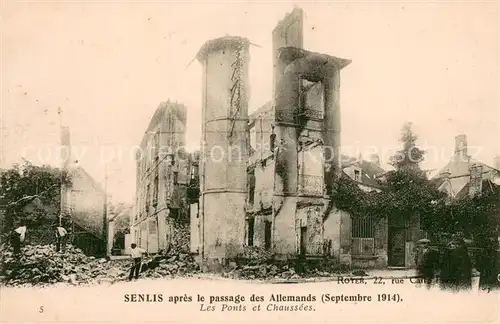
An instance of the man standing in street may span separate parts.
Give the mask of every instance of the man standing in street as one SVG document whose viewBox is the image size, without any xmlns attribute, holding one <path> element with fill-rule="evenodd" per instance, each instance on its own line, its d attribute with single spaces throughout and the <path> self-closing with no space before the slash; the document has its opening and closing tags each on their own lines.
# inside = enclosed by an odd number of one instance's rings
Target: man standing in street
<svg viewBox="0 0 500 324">
<path fill-rule="evenodd" d="M 67 234 L 68 234 L 65 228 L 61 226 L 56 226 L 55 232 L 56 238 L 56 252 L 59 252 L 61 249 L 61 245 L 62 247 L 62 252 L 65 252 L 66 246 L 66 242 Z"/>
<path fill-rule="evenodd" d="M 148 253 L 143 249 L 139 248 L 135 243 L 131 243 L 131 256 L 134 262 L 130 271 L 130 272 L 128 280 L 132 280 L 132 278 L 138 279 L 140 271 L 141 266 L 142 256 L 144 253 Z"/>
<path fill-rule="evenodd" d="M 20 221 L 20 226 L 15 229 L 11 234 L 10 238 L 11 244 L 14 250 L 14 255 L 19 255 L 21 251 L 21 244 L 24 242 L 27 229 L 27 227 L 25 221 Z"/>
</svg>

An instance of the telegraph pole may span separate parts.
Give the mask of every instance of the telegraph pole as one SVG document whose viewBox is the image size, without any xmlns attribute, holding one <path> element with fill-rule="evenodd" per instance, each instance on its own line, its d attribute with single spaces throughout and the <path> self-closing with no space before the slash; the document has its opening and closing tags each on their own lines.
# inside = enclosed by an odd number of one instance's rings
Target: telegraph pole
<svg viewBox="0 0 500 324">
<path fill-rule="evenodd" d="M 107 183 L 108 179 L 107 170 L 107 164 L 106 162 L 104 166 L 105 168 L 104 174 L 105 172 L 104 181 L 104 195 L 103 216 L 103 235 L 105 251 L 105 255 L 107 256 L 109 255 L 108 246 L 108 239 L 109 235 L 108 230 L 108 219 L 107 215 L 108 201 Z"/>
<path fill-rule="evenodd" d="M 65 164 L 64 158 L 61 155 L 61 162 L 60 183 L 60 205 L 59 222 L 59 226 L 62 226 L 62 220 L 65 206 L 64 195 L 66 194 L 64 186 L 64 182 Z M 64 137 L 62 121 L 62 110 L 59 106 L 57 111 L 59 118 L 60 136 L 61 146 L 61 150 L 64 145 L 63 137 Z"/>
</svg>

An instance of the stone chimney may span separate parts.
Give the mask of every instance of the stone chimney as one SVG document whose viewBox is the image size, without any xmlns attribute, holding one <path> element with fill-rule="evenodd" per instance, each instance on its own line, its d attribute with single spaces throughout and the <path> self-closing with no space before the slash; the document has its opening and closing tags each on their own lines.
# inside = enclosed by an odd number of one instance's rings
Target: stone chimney
<svg viewBox="0 0 500 324">
<path fill-rule="evenodd" d="M 370 157 L 370 162 L 376 164 L 378 166 L 380 166 L 380 158 L 378 154 L 372 154 Z"/>
<path fill-rule="evenodd" d="M 478 163 L 471 166 L 470 169 L 469 191 L 469 196 L 473 197 L 474 196 L 481 193 L 482 191 L 483 174 L 483 170 L 484 168 L 482 164 Z"/>
<path fill-rule="evenodd" d="M 495 156 L 494 159 L 493 167 L 498 170 L 500 170 L 500 154 L 499 156 Z"/>
<path fill-rule="evenodd" d="M 465 134 L 460 134 L 455 137 L 455 147 L 454 156 L 456 161 L 464 161 L 468 160 L 467 149 L 467 138 Z"/>
</svg>

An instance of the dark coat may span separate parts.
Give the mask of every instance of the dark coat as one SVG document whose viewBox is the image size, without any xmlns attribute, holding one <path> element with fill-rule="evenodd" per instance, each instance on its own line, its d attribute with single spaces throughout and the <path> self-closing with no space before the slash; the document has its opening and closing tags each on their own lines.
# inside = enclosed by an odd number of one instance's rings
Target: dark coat
<svg viewBox="0 0 500 324">
<path fill-rule="evenodd" d="M 432 279 L 438 266 L 439 256 L 438 252 L 432 249 L 428 249 L 423 255 L 421 259 L 419 264 L 417 266 L 417 271 L 419 276 L 422 277 L 426 279 Z"/>
<path fill-rule="evenodd" d="M 453 250 L 447 249 L 443 256 L 443 261 L 440 276 L 440 283 L 443 288 L 460 289 L 470 289 L 472 286 L 472 264 L 466 248 L 462 246 Z"/>
<path fill-rule="evenodd" d="M 477 269 L 480 273 L 480 279 L 479 284 L 480 288 L 485 289 L 497 289 L 500 287 L 500 283 L 497 277 L 500 272 L 499 261 L 499 256 L 500 252 L 495 249 L 491 248 L 486 248 L 481 250 L 478 256 L 476 264 Z"/>
</svg>

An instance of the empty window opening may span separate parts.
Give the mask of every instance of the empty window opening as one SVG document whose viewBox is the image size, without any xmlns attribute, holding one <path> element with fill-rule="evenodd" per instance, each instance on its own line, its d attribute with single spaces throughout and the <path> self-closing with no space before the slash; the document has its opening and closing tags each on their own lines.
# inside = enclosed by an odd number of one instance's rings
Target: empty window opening
<svg viewBox="0 0 500 324">
<path fill-rule="evenodd" d="M 247 220 L 248 226 L 248 246 L 253 246 L 254 244 L 254 231 L 255 219 L 253 218 L 251 218 Z"/>
<path fill-rule="evenodd" d="M 265 221 L 265 233 L 264 237 L 265 241 L 265 249 L 270 249 L 271 247 L 271 242 L 272 226 L 272 222 L 270 221 Z"/>
</svg>

